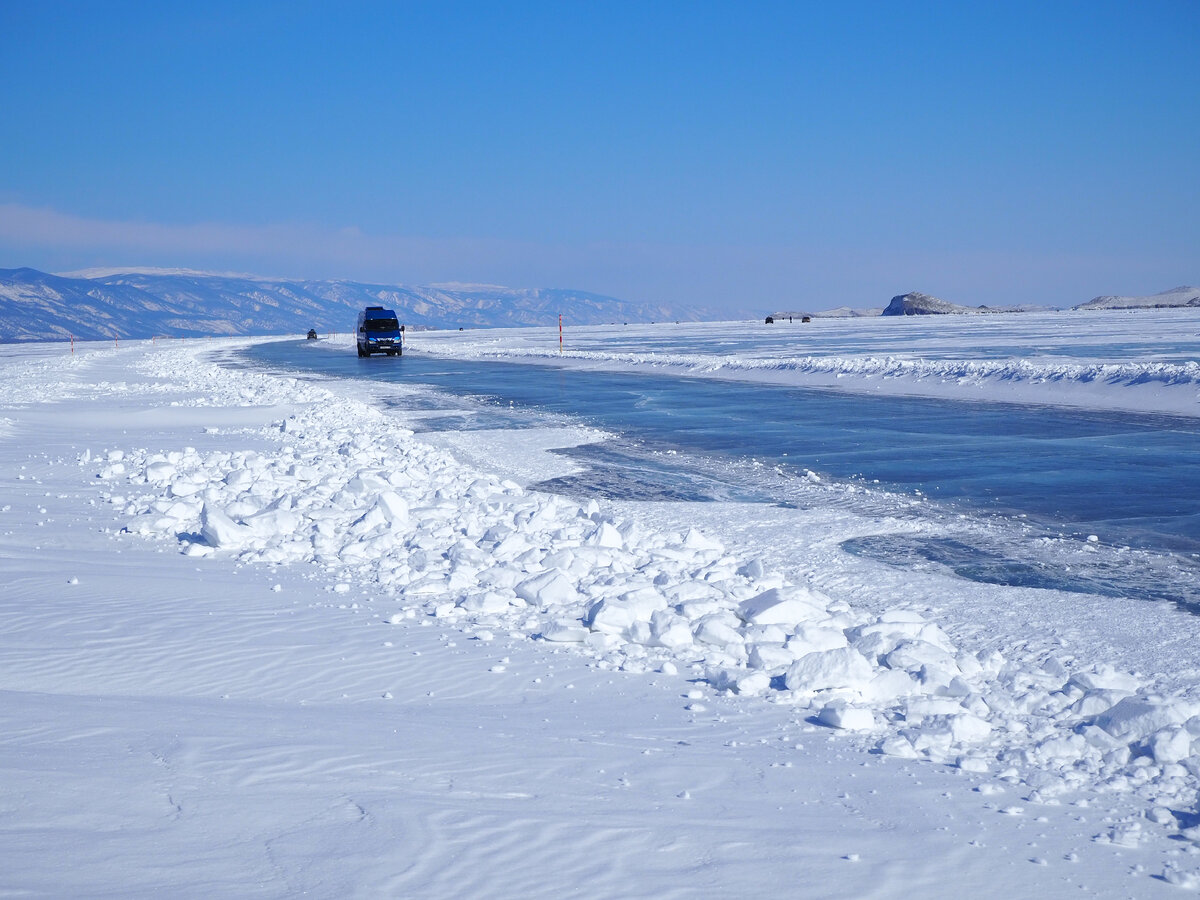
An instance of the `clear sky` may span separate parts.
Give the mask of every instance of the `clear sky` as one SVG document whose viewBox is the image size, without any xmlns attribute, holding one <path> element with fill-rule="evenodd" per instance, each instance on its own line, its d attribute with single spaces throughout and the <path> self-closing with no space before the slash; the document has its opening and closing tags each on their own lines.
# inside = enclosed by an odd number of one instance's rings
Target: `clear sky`
<svg viewBox="0 0 1200 900">
<path fill-rule="evenodd" d="M 1145 294 L 1200 280 L 1200 0 L 1124 2 L 605 2 L 44 2 L 0 2 L 0 266 L 64 271 L 102 265 L 150 265 L 407 283 L 467 281 L 591 290 L 628 299 L 704 305 L 734 312 L 882 305 L 894 294 L 918 289 L 958 303 L 1072 305 L 1103 293 Z"/>
</svg>

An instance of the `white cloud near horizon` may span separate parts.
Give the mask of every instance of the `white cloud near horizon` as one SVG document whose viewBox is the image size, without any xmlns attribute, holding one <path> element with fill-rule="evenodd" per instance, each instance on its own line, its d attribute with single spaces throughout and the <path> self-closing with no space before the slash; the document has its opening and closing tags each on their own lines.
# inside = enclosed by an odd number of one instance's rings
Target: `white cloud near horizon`
<svg viewBox="0 0 1200 900">
<path fill-rule="evenodd" d="M 491 283 L 522 287 L 566 287 L 603 293 L 624 290 L 626 299 L 659 299 L 651 296 L 629 296 L 638 275 L 668 263 L 668 255 L 650 247 L 601 243 L 573 247 L 484 238 L 435 238 L 369 234 L 355 227 L 335 229 L 303 224 L 244 225 L 220 223 L 173 224 L 88 218 L 51 209 L 0 202 L 0 250 L 35 251 L 36 258 L 55 260 L 55 271 L 134 265 L 244 272 L 271 277 L 354 280 L 417 284 L 448 282 Z M 598 275 L 605 270 L 620 273 L 614 280 Z"/>
<path fill-rule="evenodd" d="M 1197 277 L 1170 260 L 1006 251 L 913 252 L 897 249 L 717 245 L 699 246 L 612 241 L 565 245 L 486 238 L 441 238 L 368 234 L 359 229 L 297 224 L 164 223 L 99 219 L 14 203 L 0 203 L 0 257 L 10 256 L 14 264 L 59 271 L 130 265 L 247 272 L 267 276 L 422 284 L 445 282 L 493 283 L 517 287 L 556 287 L 592 291 L 631 300 L 694 306 L 754 314 L 785 309 L 819 309 L 837 306 L 884 306 L 892 295 L 918 289 L 961 304 L 1020 304 L 1073 305 L 1103 293 L 1149 294 Z"/>
<path fill-rule="evenodd" d="M 138 258 L 120 263 L 143 262 L 142 256 L 171 257 L 181 266 L 199 257 L 256 260 L 286 267 L 273 275 L 322 278 L 314 268 L 326 271 L 323 277 L 340 277 L 327 270 L 339 268 L 417 267 L 429 270 L 452 258 L 477 258 L 513 253 L 518 247 L 496 241 L 444 240 L 368 235 L 355 228 L 330 229 L 298 224 L 243 225 L 220 223 L 171 224 L 151 222 L 93 219 L 48 209 L 0 203 L 0 243 L 28 247 L 42 247 L 76 251 L 80 254 L 125 254 Z M 299 271 L 286 270 L 289 265 L 298 267 Z"/>
<path fill-rule="evenodd" d="M 627 299 L 680 302 L 692 299 L 698 305 L 738 305 L 753 281 L 740 275 L 743 267 L 763 273 L 773 266 L 756 251 L 660 245 L 630 242 L 594 242 L 582 245 L 557 245 L 486 238 L 436 238 L 370 234 L 354 227 L 334 229 L 298 224 L 241 225 L 220 223 L 175 224 L 94 219 L 50 209 L 0 203 L 0 254 L 7 249 L 49 251 L 59 271 L 130 265 L 250 272 L 266 276 L 390 281 L 402 283 L 469 282 L 528 287 L 564 287 L 610 293 Z M 726 258 L 726 271 L 738 273 L 731 277 L 718 272 L 713 264 L 719 255 Z M 739 266 L 730 254 L 749 254 Z"/>
</svg>

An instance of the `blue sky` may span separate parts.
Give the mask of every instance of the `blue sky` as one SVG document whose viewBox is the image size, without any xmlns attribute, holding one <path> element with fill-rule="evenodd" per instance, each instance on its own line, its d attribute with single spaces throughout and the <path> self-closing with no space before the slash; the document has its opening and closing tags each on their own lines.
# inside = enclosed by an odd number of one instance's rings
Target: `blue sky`
<svg viewBox="0 0 1200 900">
<path fill-rule="evenodd" d="M 48 3 L 0 3 L 0 265 L 63 271 L 99 265 L 152 265 L 412 283 L 471 281 L 591 290 L 628 299 L 702 305 L 736 311 L 883 305 L 893 294 L 919 289 L 959 303 L 1071 305 L 1102 293 L 1145 294 L 1200 280 L 1200 2 L 898 3 L 314 3 Z"/>
</svg>

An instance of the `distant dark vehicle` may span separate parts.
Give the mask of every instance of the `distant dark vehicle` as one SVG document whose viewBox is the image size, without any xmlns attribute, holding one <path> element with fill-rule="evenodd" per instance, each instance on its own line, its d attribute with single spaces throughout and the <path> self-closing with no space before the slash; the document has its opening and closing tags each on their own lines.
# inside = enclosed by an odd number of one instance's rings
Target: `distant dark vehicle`
<svg viewBox="0 0 1200 900">
<path fill-rule="evenodd" d="M 775 319 L 771 316 L 767 316 L 765 319 L 765 324 L 773 324 Z"/>
<path fill-rule="evenodd" d="M 356 332 L 356 344 L 359 357 L 368 357 L 375 353 L 385 353 L 389 356 L 401 355 L 403 349 L 402 338 L 403 326 L 399 325 L 396 312 L 382 307 L 375 306 L 366 308 L 358 314 Z"/>
<path fill-rule="evenodd" d="M 310 329 L 307 333 L 307 340 L 317 340 L 318 336 L 315 329 Z"/>
</svg>

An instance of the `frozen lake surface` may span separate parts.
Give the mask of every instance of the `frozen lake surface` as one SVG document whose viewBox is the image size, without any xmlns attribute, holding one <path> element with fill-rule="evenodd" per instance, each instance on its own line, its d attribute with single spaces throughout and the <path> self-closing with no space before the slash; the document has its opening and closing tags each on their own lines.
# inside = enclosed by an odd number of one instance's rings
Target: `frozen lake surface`
<svg viewBox="0 0 1200 900">
<path fill-rule="evenodd" d="M 614 436 L 601 443 L 562 451 L 586 471 L 542 482 L 541 488 L 571 495 L 631 499 L 734 500 L 805 506 L 835 503 L 865 515 L 916 520 L 918 528 L 848 541 L 844 549 L 903 567 L 939 567 L 976 581 L 1174 601 L 1192 607 L 1200 596 L 1200 514 L 1200 419 L 1187 416 L 905 395 L 905 383 L 886 393 L 806 387 L 745 379 L 754 362 L 800 352 L 834 354 L 851 369 L 857 353 L 919 352 L 931 360 L 1017 360 L 1012 354 L 1053 354 L 1056 367 L 1143 366 L 1148 373 L 1165 359 L 1184 372 L 1197 348 L 1194 320 L 1142 315 L 1131 330 L 1128 317 L 1017 316 L 930 322 L 857 320 L 739 333 L 714 325 L 592 330 L 571 337 L 588 361 L 536 359 L 529 349 L 545 337 L 536 330 L 417 336 L 402 360 L 366 359 L 290 342 L 257 345 L 248 352 L 257 363 L 316 371 L 329 376 L 429 386 L 429 393 L 405 393 L 394 402 L 411 407 L 418 430 L 521 427 L 563 420 L 595 426 Z M 714 360 L 733 360 L 743 368 L 736 381 L 718 363 L 711 378 L 644 362 L 684 352 L 694 361 L 701 350 Z M 509 354 L 478 352 L 481 342 L 501 342 Z M 626 372 L 595 366 L 605 355 Z"/>
</svg>

